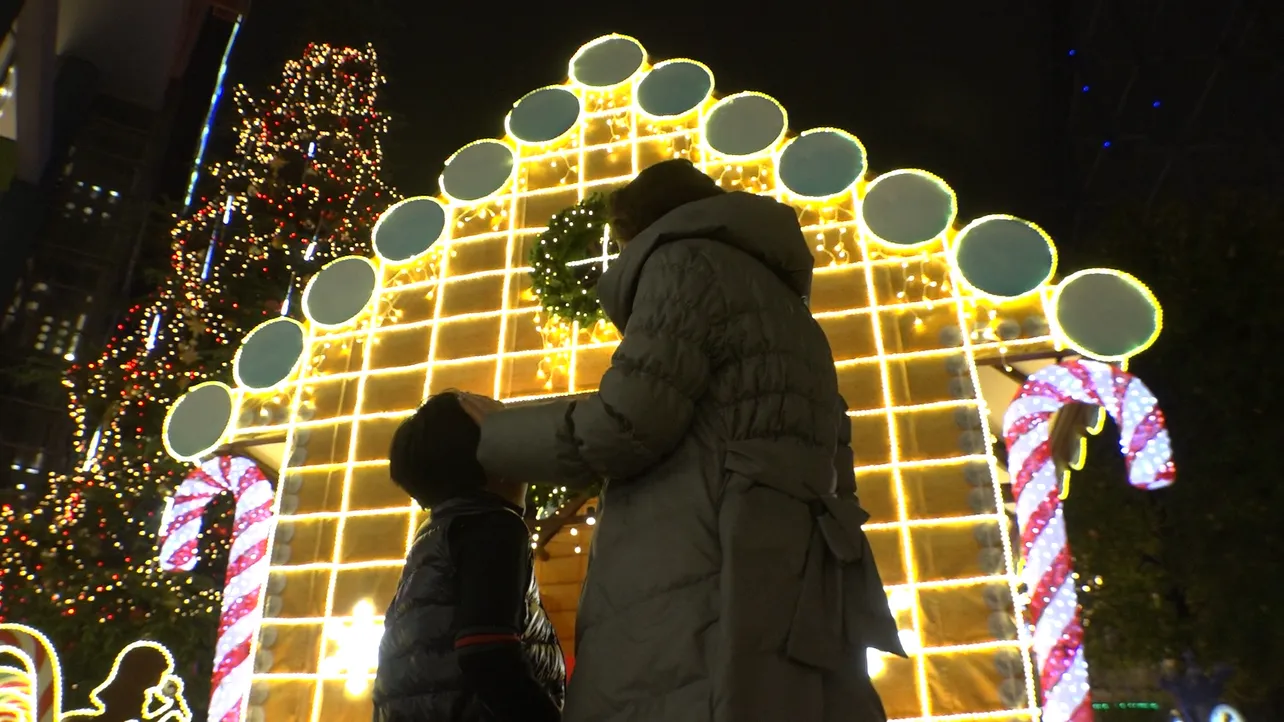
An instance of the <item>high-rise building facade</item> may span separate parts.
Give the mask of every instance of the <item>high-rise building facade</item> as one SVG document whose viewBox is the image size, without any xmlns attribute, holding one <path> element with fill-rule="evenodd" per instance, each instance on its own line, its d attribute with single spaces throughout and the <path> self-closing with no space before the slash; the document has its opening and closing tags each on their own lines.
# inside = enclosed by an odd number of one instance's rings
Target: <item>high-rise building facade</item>
<svg viewBox="0 0 1284 722">
<path fill-rule="evenodd" d="M 48 471 L 68 468 L 70 430 L 65 395 L 59 392 L 59 375 L 68 363 L 97 352 L 129 296 L 144 239 L 164 226 L 168 211 L 156 207 L 156 181 L 183 93 L 210 97 L 209 79 L 188 76 L 194 48 L 227 39 L 247 3 L 242 0 L 137 0 L 107 4 L 96 0 L 30 0 L 24 3 L 6 3 L 0 22 L 12 17 L 0 46 L 0 262 L 0 404 L 0 490 L 21 492 Z"/>
</svg>

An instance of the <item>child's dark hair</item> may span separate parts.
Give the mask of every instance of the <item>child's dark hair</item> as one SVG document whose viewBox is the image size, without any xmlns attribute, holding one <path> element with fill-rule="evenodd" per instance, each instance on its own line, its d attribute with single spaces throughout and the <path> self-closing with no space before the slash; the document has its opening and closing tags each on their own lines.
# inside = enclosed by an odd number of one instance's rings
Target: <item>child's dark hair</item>
<svg viewBox="0 0 1284 722">
<path fill-rule="evenodd" d="M 452 498 L 482 489 L 486 482 L 484 470 L 475 457 L 480 438 L 480 428 L 463 409 L 455 392 L 444 392 L 431 397 L 406 421 L 395 431 L 389 454 L 389 474 L 394 483 L 404 490 L 422 506 L 428 508 Z"/>
<path fill-rule="evenodd" d="M 711 178 L 685 159 L 672 159 L 657 163 L 644 169 L 627 185 L 614 191 L 607 199 L 607 212 L 613 238 L 625 244 L 668 213 L 683 205 L 723 194 L 723 189 Z"/>
</svg>

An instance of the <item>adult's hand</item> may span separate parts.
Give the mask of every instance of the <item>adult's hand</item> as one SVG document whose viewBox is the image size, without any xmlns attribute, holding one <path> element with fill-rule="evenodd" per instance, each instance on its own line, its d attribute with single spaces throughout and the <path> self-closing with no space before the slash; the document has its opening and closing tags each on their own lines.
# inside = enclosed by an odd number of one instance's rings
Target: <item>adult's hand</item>
<svg viewBox="0 0 1284 722">
<path fill-rule="evenodd" d="M 459 395 L 460 406 L 479 426 L 490 413 L 504 408 L 502 403 L 493 399 L 475 394 L 464 392 Z"/>
</svg>

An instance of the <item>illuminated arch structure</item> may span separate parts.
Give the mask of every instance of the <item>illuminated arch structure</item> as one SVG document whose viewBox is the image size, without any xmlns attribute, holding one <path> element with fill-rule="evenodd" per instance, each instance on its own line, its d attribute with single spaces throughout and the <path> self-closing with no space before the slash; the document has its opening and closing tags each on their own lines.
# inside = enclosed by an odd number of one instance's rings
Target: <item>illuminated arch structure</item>
<svg viewBox="0 0 1284 722">
<path fill-rule="evenodd" d="M 100 720 L 106 722 L 126 719 L 141 722 L 192 722 L 193 716 L 184 695 L 184 681 L 176 675 L 175 660 L 167 648 L 156 642 L 142 640 L 131 643 L 118 653 L 105 680 L 90 691 L 90 708 L 63 711 L 62 666 L 50 640 L 38 630 L 23 624 L 0 623 L 0 719 L 4 722 L 52 722 Z"/>
<path fill-rule="evenodd" d="M 230 444 L 282 474 L 264 625 L 258 641 L 250 717 L 278 722 L 368 717 L 368 667 L 359 635 L 334 632 L 369 627 L 371 612 L 388 604 L 421 513 L 388 482 L 385 456 L 393 430 L 426 395 L 447 388 L 467 389 L 511 402 L 593 390 L 614 346 L 610 329 L 578 329 L 540 321 L 526 266 L 530 248 L 550 217 L 592 192 L 615 188 L 652 162 L 687 157 L 727 188 L 769 194 L 793 205 L 814 247 L 817 270 L 810 306 L 830 336 L 843 393 L 850 403 L 860 497 L 872 516 L 867 527 L 911 658 L 874 660 L 878 686 L 892 719 L 1029 720 L 1036 704 L 1025 629 L 1015 621 L 1016 580 L 1003 467 L 993 451 L 993 435 L 1022 375 L 1069 354 L 1121 362 L 1150 346 L 1160 330 L 1159 305 L 1139 281 L 1114 270 L 1084 270 L 1056 282 L 1056 253 L 1050 237 L 1031 223 L 1005 216 L 957 220 L 954 194 L 942 180 L 918 169 L 869 174 L 865 149 L 852 134 L 824 127 L 789 136 L 785 108 L 761 93 L 714 96 L 712 71 L 694 60 L 649 61 L 640 43 L 622 35 L 589 42 L 571 60 L 568 81 L 521 97 L 504 123 L 506 137 L 469 144 L 446 161 L 440 198 L 410 199 L 389 210 L 375 230 L 372 259 L 343 258 L 317 273 L 304 299 L 309 322 L 271 321 L 248 336 L 236 360 L 238 389 L 211 383 L 193 389 L 172 408 L 166 424 L 166 446 L 178 458 L 194 461 Z M 569 644 L 591 522 L 581 516 L 550 541 L 538 571 L 560 632 Z"/>
</svg>

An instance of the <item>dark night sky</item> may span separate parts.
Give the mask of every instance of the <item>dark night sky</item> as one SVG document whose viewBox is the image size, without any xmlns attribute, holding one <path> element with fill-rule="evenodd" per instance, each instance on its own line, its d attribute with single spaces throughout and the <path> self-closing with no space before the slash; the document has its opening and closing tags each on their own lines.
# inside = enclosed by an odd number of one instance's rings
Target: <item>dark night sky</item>
<svg viewBox="0 0 1284 722">
<path fill-rule="evenodd" d="M 436 178 L 448 154 L 476 138 L 503 136 L 502 119 L 513 102 L 529 90 L 563 81 L 570 56 L 582 43 L 612 31 L 638 37 L 654 60 L 688 56 L 710 65 L 720 94 L 756 89 L 774 96 L 786 107 L 794 132 L 817 126 L 836 126 L 857 134 L 867 147 L 873 172 L 916 166 L 940 174 L 958 190 L 963 218 L 1001 210 L 1041 221 L 1048 198 L 1055 195 L 1065 83 L 1056 81 L 1055 65 L 1066 53 L 1052 14 L 1025 0 L 998 0 L 982 11 L 970 3 L 911 0 L 832 4 L 696 4 L 660 11 L 661 5 L 569 3 L 556 11 L 504 12 L 501 4 L 432 3 L 404 0 L 326 3 L 315 0 L 257 0 L 241 33 L 229 79 L 262 89 L 279 77 L 280 66 L 312 39 L 346 44 L 374 40 L 389 82 L 381 105 L 394 116 L 394 131 L 385 146 L 385 163 L 393 182 L 403 194 L 436 193 Z"/>
</svg>

